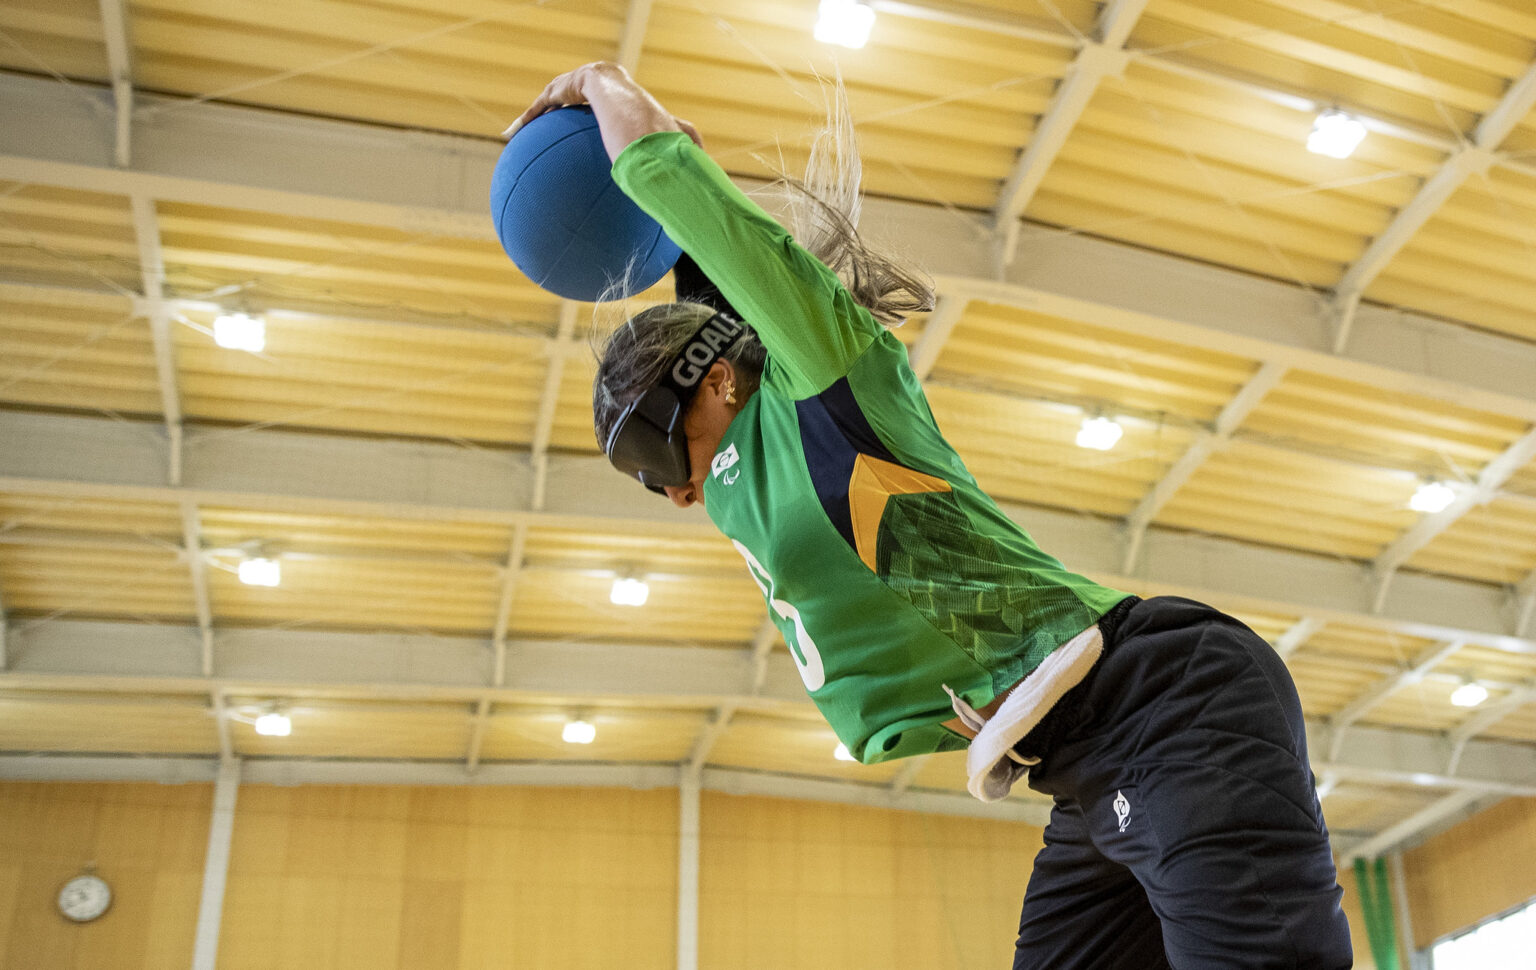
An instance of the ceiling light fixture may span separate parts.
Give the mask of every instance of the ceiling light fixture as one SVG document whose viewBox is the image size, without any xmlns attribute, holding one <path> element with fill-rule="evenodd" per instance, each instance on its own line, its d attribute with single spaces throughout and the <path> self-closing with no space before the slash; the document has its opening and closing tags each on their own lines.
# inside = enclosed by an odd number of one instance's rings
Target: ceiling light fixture
<svg viewBox="0 0 1536 970">
<path fill-rule="evenodd" d="M 589 744 L 594 741 L 596 734 L 595 725 L 583 719 L 572 719 L 563 726 L 562 733 L 562 741 L 573 744 Z"/>
<path fill-rule="evenodd" d="M 259 734 L 264 736 L 283 737 L 290 736 L 292 729 L 291 717 L 275 708 L 256 717 L 254 725 L 255 731 Z"/>
<path fill-rule="evenodd" d="M 1450 506 L 1456 497 L 1456 492 L 1448 485 L 1442 482 L 1432 481 L 1421 485 L 1410 499 L 1409 506 L 1414 511 L 1431 514 L 1438 513 Z"/>
<path fill-rule="evenodd" d="M 875 11 L 868 3 L 861 0 L 821 0 L 813 34 L 817 41 L 857 49 L 863 48 L 867 42 L 875 19 Z"/>
<path fill-rule="evenodd" d="M 213 331 L 215 342 L 222 347 L 258 353 L 265 348 L 265 323 L 263 318 L 240 312 L 219 314 L 214 320 Z"/>
<path fill-rule="evenodd" d="M 621 576 L 615 578 L 610 595 L 611 602 L 616 605 L 640 607 L 647 602 L 649 591 L 648 584 L 643 580 L 633 577 Z"/>
<path fill-rule="evenodd" d="M 1307 141 L 1308 151 L 1343 160 L 1351 155 L 1366 136 L 1367 129 L 1361 121 L 1337 109 L 1322 112 L 1317 118 Z"/>
<path fill-rule="evenodd" d="M 1469 708 L 1475 707 L 1481 704 L 1487 699 L 1489 692 L 1485 687 L 1474 681 L 1470 680 L 1457 688 L 1451 695 L 1450 699 L 1452 704 L 1458 707 Z"/>
<path fill-rule="evenodd" d="M 1112 419 L 1101 416 L 1085 417 L 1076 436 L 1076 444 L 1083 448 L 1104 451 L 1110 450 L 1120 439 L 1123 433 L 1122 427 Z"/>
<path fill-rule="evenodd" d="M 281 567 L 277 560 L 261 557 L 246 559 L 239 563 L 237 571 L 238 578 L 242 583 L 255 586 L 276 587 L 281 583 Z"/>
<path fill-rule="evenodd" d="M 844 743 L 839 743 L 834 750 L 833 754 L 836 760 L 850 762 L 855 762 L 856 760 Z"/>
</svg>

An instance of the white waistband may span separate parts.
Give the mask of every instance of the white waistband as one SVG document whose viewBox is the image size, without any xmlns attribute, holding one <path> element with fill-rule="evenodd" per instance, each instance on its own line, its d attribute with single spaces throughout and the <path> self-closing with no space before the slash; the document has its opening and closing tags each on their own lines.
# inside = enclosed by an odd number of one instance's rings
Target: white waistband
<svg viewBox="0 0 1536 970">
<path fill-rule="evenodd" d="M 1098 625 L 1093 625 L 1055 650 L 1009 694 L 991 719 L 984 718 L 946 686 L 956 713 L 965 724 L 977 733 L 967 752 L 968 790 L 981 801 L 996 801 L 1006 796 L 1015 782 L 1039 759 L 1022 757 L 1012 750 L 1063 696 L 1086 677 L 1103 652 L 1103 640 Z"/>
</svg>

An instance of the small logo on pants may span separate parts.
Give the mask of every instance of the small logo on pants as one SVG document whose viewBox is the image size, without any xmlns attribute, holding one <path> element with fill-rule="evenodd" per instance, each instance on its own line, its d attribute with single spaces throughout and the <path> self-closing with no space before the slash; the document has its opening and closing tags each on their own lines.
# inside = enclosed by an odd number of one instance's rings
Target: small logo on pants
<svg viewBox="0 0 1536 970">
<path fill-rule="evenodd" d="M 1129 821 L 1130 813 L 1130 806 L 1129 802 L 1121 792 L 1117 790 L 1117 794 L 1113 803 L 1113 807 L 1118 820 L 1118 827 L 1120 832 L 1125 832 Z"/>
</svg>

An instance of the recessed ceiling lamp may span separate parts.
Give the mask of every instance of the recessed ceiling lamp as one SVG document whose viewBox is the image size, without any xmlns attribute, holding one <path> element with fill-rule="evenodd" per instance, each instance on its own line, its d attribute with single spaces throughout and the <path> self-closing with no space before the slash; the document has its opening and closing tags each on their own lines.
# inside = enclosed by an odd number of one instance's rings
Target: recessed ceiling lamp
<svg viewBox="0 0 1536 970">
<path fill-rule="evenodd" d="M 279 737 L 285 737 L 291 735 L 292 727 L 290 716 L 275 707 L 256 718 L 254 726 L 256 732 L 261 735 Z"/>
<path fill-rule="evenodd" d="M 1123 433 L 1122 427 L 1112 419 L 1101 416 L 1085 417 L 1076 436 L 1076 444 L 1083 448 L 1104 451 L 1110 450 L 1120 439 Z"/>
<path fill-rule="evenodd" d="M 834 750 L 834 758 L 840 761 L 855 762 L 856 760 L 844 743 L 839 743 Z"/>
<path fill-rule="evenodd" d="M 239 312 L 219 314 L 214 320 L 213 331 L 215 342 L 222 347 L 258 353 L 265 348 L 265 323 L 263 318 Z"/>
<path fill-rule="evenodd" d="M 861 0 L 821 0 L 813 35 L 817 41 L 857 49 L 863 48 L 867 42 L 875 19 L 875 11 L 868 3 Z"/>
<path fill-rule="evenodd" d="M 596 733 L 595 725 L 583 719 L 572 719 L 563 726 L 562 733 L 562 741 L 573 744 L 589 744 L 594 741 Z"/>
<path fill-rule="evenodd" d="M 639 607 L 644 605 L 648 598 L 649 591 L 648 584 L 643 580 L 633 577 L 621 576 L 614 579 L 610 595 L 610 599 L 613 604 L 618 605 Z"/>
<path fill-rule="evenodd" d="M 1409 507 L 1415 511 L 1432 514 L 1440 512 L 1450 506 L 1456 497 L 1455 491 L 1444 482 L 1432 481 L 1420 486 L 1409 501 Z"/>
<path fill-rule="evenodd" d="M 1312 152 L 1340 159 L 1349 157 L 1366 136 L 1367 130 L 1362 122 L 1339 110 L 1333 109 L 1320 113 L 1307 140 L 1307 148 Z"/>
<path fill-rule="evenodd" d="M 281 568 L 279 562 L 273 559 L 257 557 L 244 560 L 238 564 L 237 575 L 242 583 L 255 586 L 276 587 L 281 583 Z"/>
<path fill-rule="evenodd" d="M 1457 688 L 1451 695 L 1450 699 L 1452 704 L 1459 707 L 1468 708 L 1476 707 L 1486 700 L 1489 692 L 1485 687 L 1474 681 L 1470 680 Z"/>
</svg>

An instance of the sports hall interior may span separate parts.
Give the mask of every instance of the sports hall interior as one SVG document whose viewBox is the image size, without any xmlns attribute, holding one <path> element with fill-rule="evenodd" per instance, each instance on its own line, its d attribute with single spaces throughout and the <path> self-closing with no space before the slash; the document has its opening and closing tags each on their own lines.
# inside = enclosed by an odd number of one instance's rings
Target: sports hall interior
<svg viewBox="0 0 1536 970">
<path fill-rule="evenodd" d="M 0 968 L 762 968 L 993 968 L 1009 965 L 1020 902 L 1050 803 L 1025 790 L 991 805 L 967 795 L 962 753 L 863 765 L 841 760 L 739 556 L 699 509 L 679 510 L 612 472 L 592 436 L 592 337 L 621 312 L 553 297 L 522 277 L 498 247 L 485 199 L 502 132 L 554 75 L 593 60 L 617 61 L 703 135 L 708 152 L 749 192 L 802 167 L 835 77 L 844 82 L 864 155 L 864 235 L 931 273 L 938 305 L 898 329 L 942 429 L 1002 508 L 1070 568 L 1129 593 L 1197 597 L 1240 617 L 1275 647 L 1296 679 L 1360 968 L 1428 968 L 1431 949 L 1536 898 L 1536 114 L 1536 4 L 1511 0 L 870 0 L 873 28 L 861 49 L 816 40 L 818 0 L 2 0 L 0 46 Z M 111 886 L 111 907 L 87 923 L 60 914 L 60 887 L 91 872 Z M 627 308 L 669 300 L 666 280 Z"/>
</svg>

